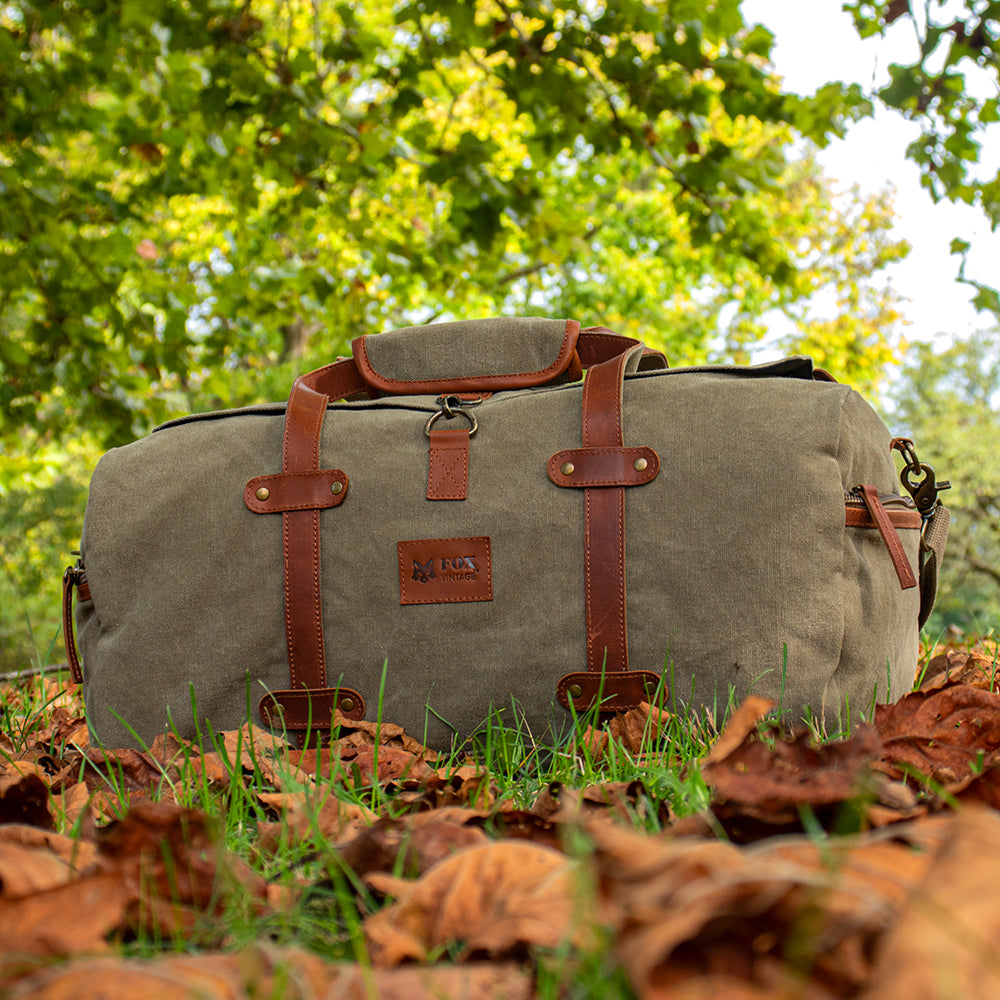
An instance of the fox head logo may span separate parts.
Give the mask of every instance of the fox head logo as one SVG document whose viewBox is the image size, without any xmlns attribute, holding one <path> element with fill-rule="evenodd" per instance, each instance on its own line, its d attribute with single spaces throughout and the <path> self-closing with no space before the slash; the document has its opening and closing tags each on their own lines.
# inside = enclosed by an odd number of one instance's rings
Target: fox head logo
<svg viewBox="0 0 1000 1000">
<path fill-rule="evenodd" d="M 413 564 L 413 568 L 412 579 L 421 583 L 426 583 L 437 577 L 433 568 L 434 560 L 433 558 L 422 564 L 414 559 Z"/>
</svg>

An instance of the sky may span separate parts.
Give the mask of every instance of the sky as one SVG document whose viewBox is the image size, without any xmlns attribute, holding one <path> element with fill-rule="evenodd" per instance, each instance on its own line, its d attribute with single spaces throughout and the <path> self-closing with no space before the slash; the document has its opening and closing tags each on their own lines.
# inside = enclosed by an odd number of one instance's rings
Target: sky
<svg viewBox="0 0 1000 1000">
<path fill-rule="evenodd" d="M 857 183 L 867 193 L 890 185 L 896 189 L 894 204 L 898 217 L 892 235 L 908 240 L 913 248 L 907 259 L 887 271 L 888 279 L 906 300 L 903 311 L 910 324 L 904 329 L 907 339 L 945 341 L 993 326 L 992 314 L 978 313 L 970 303 L 974 290 L 955 281 L 961 259 L 948 253 L 952 238 L 959 237 L 972 243 L 967 274 L 995 287 L 1000 285 L 1000 235 L 991 233 L 984 215 L 978 209 L 942 203 L 936 205 L 919 183 L 918 169 L 905 158 L 905 149 L 919 131 L 895 113 L 881 107 L 874 117 L 852 126 L 844 140 L 835 140 L 818 157 L 827 174 L 847 189 Z M 743 0 L 742 9 L 746 23 L 762 22 L 776 35 L 772 60 L 787 89 L 808 95 L 832 79 L 859 83 L 868 92 L 887 81 L 889 63 L 914 61 L 916 46 L 913 28 L 906 17 L 894 25 L 889 38 L 860 40 L 847 13 L 841 10 L 842 0 Z M 987 147 L 984 159 L 1000 160 L 1000 134 Z"/>
</svg>

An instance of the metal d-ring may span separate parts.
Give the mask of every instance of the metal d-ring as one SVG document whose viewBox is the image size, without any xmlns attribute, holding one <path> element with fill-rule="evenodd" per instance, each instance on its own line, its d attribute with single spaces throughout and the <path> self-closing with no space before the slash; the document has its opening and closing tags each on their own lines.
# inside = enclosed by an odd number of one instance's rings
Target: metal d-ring
<svg viewBox="0 0 1000 1000">
<path fill-rule="evenodd" d="M 443 416 L 449 420 L 456 416 L 463 416 L 470 422 L 470 429 L 469 434 L 470 438 L 475 435 L 478 429 L 478 422 L 476 416 L 466 410 L 462 406 L 446 405 L 445 407 L 431 415 L 425 425 L 424 431 L 425 435 L 429 437 L 433 426 L 436 421 Z"/>
</svg>

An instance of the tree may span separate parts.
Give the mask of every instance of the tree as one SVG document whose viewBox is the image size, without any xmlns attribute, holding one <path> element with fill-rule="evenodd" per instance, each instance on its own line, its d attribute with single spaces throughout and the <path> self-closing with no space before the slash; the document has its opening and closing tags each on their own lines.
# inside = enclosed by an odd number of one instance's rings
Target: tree
<svg viewBox="0 0 1000 1000">
<path fill-rule="evenodd" d="M 938 0 L 917 3 L 909 0 L 854 0 L 845 4 L 861 37 L 883 36 L 895 27 L 908 26 L 918 41 L 919 56 L 913 63 L 889 65 L 890 82 L 876 93 L 877 98 L 919 125 L 922 133 L 908 148 L 907 155 L 920 167 L 922 183 L 935 201 L 945 199 L 981 208 L 995 230 L 1000 223 L 1000 172 L 980 159 L 986 132 L 1000 120 L 1000 3 L 995 0 L 973 0 L 959 5 Z M 973 304 L 979 309 L 1000 317 L 1000 292 L 997 288 L 965 276 L 965 264 L 970 244 L 959 237 L 952 241 L 952 252 L 960 256 L 959 278 L 975 289 Z"/>
<path fill-rule="evenodd" d="M 736 0 L 701 3 L 478 2 L 323 4 L 294 0 L 186 3 L 15 0 L 0 7 L 0 135 L 0 357 L 5 437 L 30 424 L 53 437 L 86 425 L 108 443 L 129 439 L 175 409 L 188 408 L 193 387 L 205 403 L 232 404 L 261 394 L 284 395 L 288 372 L 271 377 L 275 362 L 329 358 L 360 333 L 432 318 L 586 304 L 566 289 L 577 276 L 603 284 L 604 313 L 628 318 L 643 297 L 607 270 L 613 257 L 650 256 L 669 279 L 648 290 L 667 302 L 708 285 L 736 288 L 757 281 L 760 298 L 746 316 L 802 296 L 804 263 L 794 248 L 799 234 L 773 239 L 792 141 L 799 135 L 821 142 L 865 109 L 856 89 L 832 85 L 810 100 L 782 93 L 768 73 L 769 31 L 743 25 Z M 695 323 L 665 335 L 691 352 L 704 351 L 711 329 Z M 615 219 L 623 201 L 641 216 L 641 237 Z"/>
<path fill-rule="evenodd" d="M 943 351 L 927 343 L 914 344 L 895 394 L 899 401 L 893 417 L 913 435 L 920 457 L 934 466 L 938 478 L 951 480 L 953 488 L 941 497 L 952 513 L 951 529 L 934 619 L 938 626 L 956 624 L 979 635 L 1000 620 L 1000 467 L 996 460 L 996 443 L 1000 438 L 1000 341 L 992 337 L 957 342 Z"/>
</svg>

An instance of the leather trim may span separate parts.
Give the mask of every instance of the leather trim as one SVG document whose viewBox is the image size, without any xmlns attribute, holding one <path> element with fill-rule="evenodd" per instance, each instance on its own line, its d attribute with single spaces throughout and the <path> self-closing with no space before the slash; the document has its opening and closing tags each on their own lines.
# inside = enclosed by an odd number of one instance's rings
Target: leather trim
<svg viewBox="0 0 1000 1000">
<path fill-rule="evenodd" d="M 317 509 L 286 511 L 282 514 L 283 585 L 284 589 L 286 640 L 291 688 L 326 688 L 326 673 L 320 574 L 320 514 Z M 320 438 L 328 397 L 309 388 L 299 379 L 292 386 L 285 417 L 282 458 L 283 473 L 318 470 Z"/>
<path fill-rule="evenodd" d="M 397 379 L 384 376 L 375 370 L 367 351 L 367 340 L 370 335 L 364 335 L 352 341 L 352 351 L 357 369 L 371 388 L 383 393 L 401 395 L 429 395 L 522 389 L 547 384 L 561 375 L 573 365 L 580 325 L 577 321 L 567 320 L 564 337 L 556 358 L 545 368 L 527 372 L 472 376 L 447 379 Z"/>
<path fill-rule="evenodd" d="M 312 731 L 320 734 L 330 730 L 335 711 L 339 710 L 344 717 L 353 720 L 363 719 L 365 712 L 365 701 L 359 693 L 348 687 L 315 689 L 306 691 L 280 690 L 268 693 L 261 698 L 258 707 L 260 715 L 265 724 L 274 731 L 282 729 L 296 734 Z M 353 705 L 348 711 L 342 706 L 346 699 L 353 701 Z"/>
<path fill-rule="evenodd" d="M 622 486 L 585 487 L 584 570 L 588 670 L 595 672 L 616 672 L 629 670 L 627 640 L 624 501 L 626 492 Z M 637 344 L 607 361 L 594 364 L 588 369 L 584 383 L 582 405 L 582 435 L 584 449 L 623 448 L 622 409 L 622 390 L 625 371 L 634 356 L 645 351 L 644 345 Z"/>
<path fill-rule="evenodd" d="M 324 509 L 337 506 L 346 498 L 349 484 L 347 475 L 340 470 L 327 470 L 288 472 L 255 477 L 246 484 L 244 491 L 244 503 L 253 513 L 268 514 L 297 510 Z M 257 490 L 266 489 L 268 494 L 264 500 L 258 498 Z M 339 492 L 332 491 L 339 483 Z"/>
<path fill-rule="evenodd" d="M 923 519 L 919 512 L 912 510 L 896 510 L 888 508 L 883 504 L 883 508 L 892 524 L 898 529 L 912 529 L 921 530 L 923 523 Z M 867 508 L 848 506 L 845 512 L 845 527 L 877 528 L 877 524 Z"/>
<path fill-rule="evenodd" d="M 448 500 L 463 501 L 467 498 L 470 428 L 465 427 L 458 429 L 434 429 L 429 432 L 430 440 L 427 489 L 426 496 L 427 500 Z"/>
<path fill-rule="evenodd" d="M 868 510 L 878 529 L 887 548 L 902 589 L 909 589 L 917 586 L 917 582 L 897 530 L 880 499 L 877 488 L 870 484 L 861 484 L 858 488 Z"/>
<path fill-rule="evenodd" d="M 581 330 L 577 344 L 577 351 L 580 362 L 584 368 L 589 368 L 596 364 L 609 360 L 638 346 L 643 346 L 643 357 L 639 364 L 640 370 L 664 369 L 668 367 L 666 359 L 662 352 L 647 348 L 637 339 L 617 334 L 603 327 L 592 327 Z"/>
<path fill-rule="evenodd" d="M 574 488 L 612 486 L 623 486 L 628 487 L 644 485 L 656 478 L 660 469 L 659 457 L 654 449 L 647 447 L 623 448 L 594 448 L 566 449 L 556 453 L 548 461 L 547 468 L 549 479 L 558 486 Z M 568 462 L 574 468 L 568 475 L 562 471 Z M 635 462 L 644 462 L 645 466 L 640 471 L 635 468 Z"/>
<path fill-rule="evenodd" d="M 659 675 L 646 671 L 630 671 L 620 672 L 607 671 L 603 673 L 585 672 L 568 673 L 559 680 L 556 692 L 557 700 L 569 711 L 571 703 L 576 712 L 587 712 L 599 703 L 601 712 L 619 712 L 638 707 L 641 703 L 650 703 L 660 690 L 666 691 Z M 580 694 L 571 696 L 569 688 L 575 685 L 579 686 Z"/>
<path fill-rule="evenodd" d="M 83 684 L 83 674 L 76 643 L 73 616 L 73 593 L 76 588 L 78 600 L 90 600 L 91 596 L 84 571 L 80 568 L 70 566 L 64 571 L 62 582 L 62 619 L 64 644 L 72 681 L 77 684 Z"/>
<path fill-rule="evenodd" d="M 309 372 L 299 377 L 298 381 L 308 388 L 327 396 L 331 402 L 361 396 L 377 399 L 378 393 L 373 390 L 364 379 L 353 358 L 343 358 L 334 363 Z"/>
</svg>

